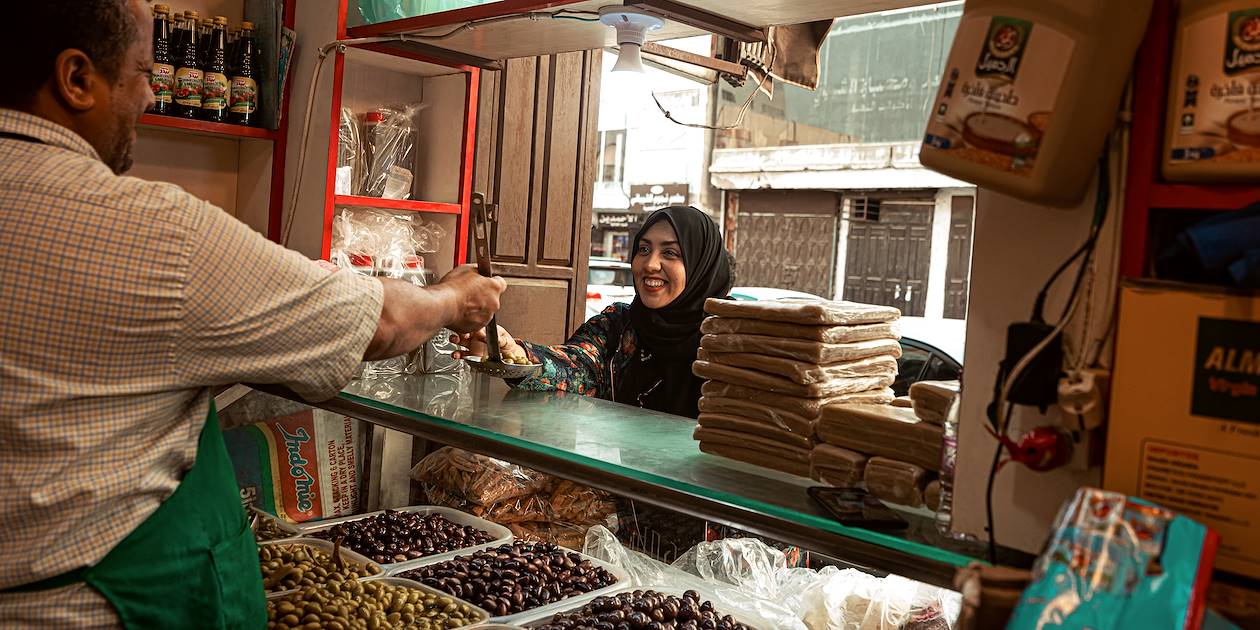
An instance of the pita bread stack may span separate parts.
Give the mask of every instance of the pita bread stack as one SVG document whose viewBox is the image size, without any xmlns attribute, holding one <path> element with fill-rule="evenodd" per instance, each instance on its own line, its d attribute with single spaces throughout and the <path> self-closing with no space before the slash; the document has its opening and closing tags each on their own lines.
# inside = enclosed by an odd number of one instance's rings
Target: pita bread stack
<svg viewBox="0 0 1260 630">
<path fill-rule="evenodd" d="M 887 404 L 894 398 L 889 386 L 893 383 L 900 354 L 898 309 L 847 302 L 786 300 L 755 302 L 709 299 L 706 304 L 707 319 L 700 328 L 704 334 L 693 373 L 706 380 L 699 403 L 699 424 L 694 434 L 702 451 L 802 476 L 810 476 L 817 440 L 815 427 L 827 405 L 839 404 Z M 861 466 L 851 457 L 827 472 L 836 480 L 849 479 L 865 465 L 865 456 L 854 453 L 861 461 Z"/>
</svg>

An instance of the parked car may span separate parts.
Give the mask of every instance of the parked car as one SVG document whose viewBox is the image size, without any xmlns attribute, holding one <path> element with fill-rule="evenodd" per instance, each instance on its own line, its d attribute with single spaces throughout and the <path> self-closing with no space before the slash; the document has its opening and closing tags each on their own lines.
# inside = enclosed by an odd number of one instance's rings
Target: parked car
<svg viewBox="0 0 1260 630">
<path fill-rule="evenodd" d="M 600 313 L 608 306 L 615 302 L 629 303 L 634 299 L 635 291 L 630 264 L 613 258 L 591 257 L 588 268 L 588 279 L 585 311 L 587 320 Z"/>
<path fill-rule="evenodd" d="M 902 355 L 898 362 L 898 376 L 892 387 L 897 396 L 907 395 L 911 383 L 925 380 L 956 380 L 961 377 L 963 356 L 965 344 L 965 320 L 933 319 L 918 317 L 902 317 L 900 321 L 902 336 L 901 341 Z M 731 291 L 732 298 L 744 300 L 812 299 L 824 299 L 817 295 L 791 290 L 760 287 L 736 287 Z"/>
</svg>

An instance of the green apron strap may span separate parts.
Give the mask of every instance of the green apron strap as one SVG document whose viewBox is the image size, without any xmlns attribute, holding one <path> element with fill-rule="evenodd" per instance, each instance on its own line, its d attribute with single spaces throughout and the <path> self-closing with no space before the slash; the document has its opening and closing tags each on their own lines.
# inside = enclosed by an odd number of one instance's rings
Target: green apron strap
<svg viewBox="0 0 1260 630">
<path fill-rule="evenodd" d="M 266 605 L 255 541 L 241 505 L 234 472 L 226 450 L 213 401 L 199 440 L 196 461 L 174 493 L 153 514 L 96 565 L 83 571 L 83 580 L 98 591 L 112 604 L 126 628 L 196 627 L 221 629 L 262 628 L 266 625 Z"/>
</svg>

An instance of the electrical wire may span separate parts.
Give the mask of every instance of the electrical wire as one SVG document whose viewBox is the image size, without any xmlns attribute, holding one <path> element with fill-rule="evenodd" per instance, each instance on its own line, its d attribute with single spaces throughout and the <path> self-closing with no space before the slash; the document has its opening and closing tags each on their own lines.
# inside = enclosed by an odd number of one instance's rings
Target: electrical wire
<svg viewBox="0 0 1260 630">
<path fill-rule="evenodd" d="M 743 104 L 734 123 L 720 126 L 695 123 L 682 122 L 674 118 L 670 112 L 664 108 L 654 92 L 649 92 L 656 105 L 666 119 L 676 124 L 686 127 L 719 131 L 732 130 L 742 126 L 744 118 L 752 102 L 770 76 L 769 69 L 773 66 L 777 53 L 777 49 L 772 49 L 770 62 L 766 65 L 766 69 L 762 77 Z"/>
<path fill-rule="evenodd" d="M 997 566 L 997 549 L 993 505 L 993 489 L 997 472 L 1004 446 L 1001 440 L 998 440 L 989 472 L 987 481 L 985 506 L 986 510 L 986 527 L 988 542 L 988 555 L 990 564 Z M 999 423 L 1004 424 L 1008 421 L 1014 404 L 1008 403 L 1003 419 Z"/>
</svg>

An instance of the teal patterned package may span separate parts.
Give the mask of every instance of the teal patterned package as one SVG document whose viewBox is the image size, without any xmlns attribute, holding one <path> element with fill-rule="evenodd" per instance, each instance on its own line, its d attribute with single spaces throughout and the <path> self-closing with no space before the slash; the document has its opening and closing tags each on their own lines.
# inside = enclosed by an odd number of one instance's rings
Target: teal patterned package
<svg viewBox="0 0 1260 630">
<path fill-rule="evenodd" d="M 1216 533 L 1199 523 L 1144 500 L 1094 488 L 1081 488 L 1061 511 L 1049 547 L 1036 564 L 1032 583 L 1024 592 L 1007 626 L 1008 630 L 1069 630 L 1137 628 L 1144 630 L 1199 630 L 1203 621 L 1206 598 L 1218 540 Z"/>
</svg>

